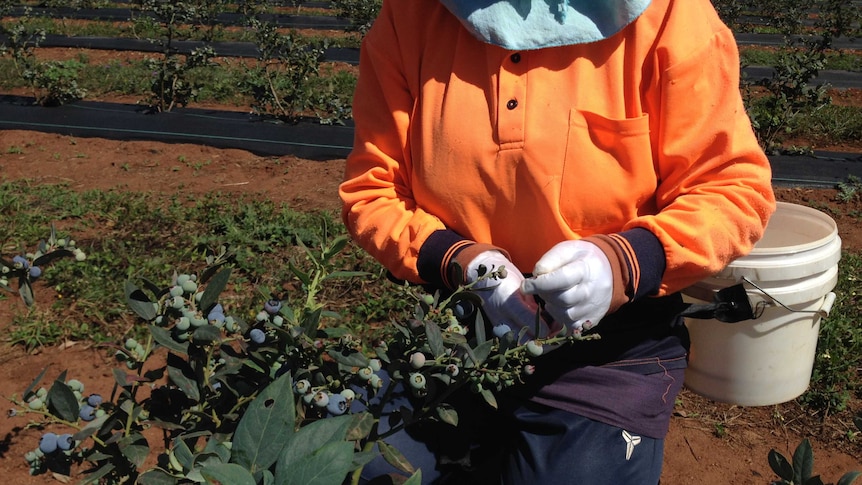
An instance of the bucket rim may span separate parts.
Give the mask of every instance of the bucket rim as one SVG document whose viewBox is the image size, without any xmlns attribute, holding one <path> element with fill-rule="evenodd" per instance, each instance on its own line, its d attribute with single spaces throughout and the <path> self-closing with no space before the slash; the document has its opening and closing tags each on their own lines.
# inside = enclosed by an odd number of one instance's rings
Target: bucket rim
<svg viewBox="0 0 862 485">
<path fill-rule="evenodd" d="M 838 236 L 838 228 L 837 224 L 833 218 L 824 212 L 804 205 L 789 202 L 777 201 L 775 210 L 770 221 L 774 220 L 775 216 L 780 212 L 783 214 L 792 214 L 794 213 L 808 216 L 829 228 L 829 233 L 825 236 L 806 243 L 795 244 L 791 246 L 771 247 L 758 247 L 756 243 L 749 253 L 750 256 L 759 256 L 782 255 L 793 254 L 819 248 L 828 244 Z"/>
</svg>

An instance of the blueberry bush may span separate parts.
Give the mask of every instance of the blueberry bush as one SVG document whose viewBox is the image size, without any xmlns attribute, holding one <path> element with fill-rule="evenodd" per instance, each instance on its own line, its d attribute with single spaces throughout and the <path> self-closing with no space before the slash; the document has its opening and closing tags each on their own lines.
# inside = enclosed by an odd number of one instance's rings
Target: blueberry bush
<svg viewBox="0 0 862 485">
<path fill-rule="evenodd" d="M 325 307 L 317 297 L 325 286 L 336 280 L 364 276 L 362 272 L 338 269 L 333 263 L 349 241 L 343 234 L 313 248 L 299 241 L 304 256 L 288 263 L 303 292 L 299 299 L 261 289 L 257 308 L 235 308 L 229 279 L 236 268 L 233 250 L 224 245 L 205 254 L 206 267 L 199 273 L 174 273 L 165 285 L 141 277 L 126 281 L 126 303 L 147 329 L 146 338 L 128 338 L 112 350 L 120 366 L 114 370 L 113 392 L 107 397 L 85 393 L 84 384 L 63 372 L 46 386 L 46 370 L 15 401 L 16 412 L 33 414 L 47 431 L 26 457 L 34 474 L 50 471 L 67 474 L 74 464 L 86 466 L 86 483 L 138 483 L 325 484 L 357 483 L 363 466 L 379 455 L 417 483 L 422 475 L 399 451 L 381 440 L 418 420 L 432 420 L 458 426 L 458 412 L 445 399 L 463 386 L 483 396 L 489 406 L 496 407 L 496 392 L 523 382 L 536 370 L 532 360 L 550 346 L 562 345 L 580 335 L 561 335 L 539 341 L 526 339 L 527 328 L 516 334 L 506 326 L 487 333 L 479 296 L 466 284 L 450 295 L 428 294 L 419 287 L 407 286 L 405 292 L 415 304 L 409 313 L 389 323 L 384 335 L 371 338 L 350 331 L 348 326 L 338 324 L 344 316 Z M 143 435 L 150 427 L 161 430 L 165 447 L 154 447 Z M 386 408 L 386 404 L 403 398 L 412 401 L 413 410 Z M 504 277 L 505 268 L 487 268 L 482 278 Z M 157 466 L 142 468 L 152 453 Z M 386 431 L 378 427 L 386 412 Z"/>
</svg>

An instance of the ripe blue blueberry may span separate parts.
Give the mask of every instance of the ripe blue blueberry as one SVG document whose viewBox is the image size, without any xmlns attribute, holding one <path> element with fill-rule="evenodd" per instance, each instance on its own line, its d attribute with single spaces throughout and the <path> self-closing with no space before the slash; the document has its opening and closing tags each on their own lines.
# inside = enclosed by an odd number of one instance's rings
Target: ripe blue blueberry
<svg viewBox="0 0 862 485">
<path fill-rule="evenodd" d="M 346 398 L 341 394 L 334 394 L 329 397 L 329 401 L 326 406 L 329 413 L 335 416 L 339 416 L 345 413 L 349 409 L 349 404 Z"/>
<path fill-rule="evenodd" d="M 494 335 L 498 338 L 502 338 L 508 333 L 512 331 L 510 326 L 506 324 L 500 324 L 502 325 L 497 325 L 493 327 L 493 331 Z"/>
<path fill-rule="evenodd" d="M 55 433 L 49 432 L 43 435 L 40 440 L 39 446 L 39 450 L 46 454 L 50 454 L 56 451 L 58 447 L 58 437 Z"/>
<path fill-rule="evenodd" d="M 460 320 L 461 320 L 469 316 L 473 313 L 475 308 L 473 304 L 469 301 L 465 300 L 461 300 L 454 305 L 452 309 L 453 311 L 453 315 Z"/>
<path fill-rule="evenodd" d="M 12 259 L 13 265 L 17 268 L 25 268 L 25 269 L 29 267 L 29 262 L 25 257 L 18 255 L 17 255 Z"/>
<path fill-rule="evenodd" d="M 90 394 L 87 399 L 87 402 L 90 406 L 95 407 L 99 406 L 103 401 L 102 397 L 98 394 L 93 393 L 95 394 Z"/>
<path fill-rule="evenodd" d="M 260 329 L 256 328 L 251 330 L 249 336 L 252 341 L 257 344 L 261 344 L 265 342 L 266 338 L 265 332 Z"/>
<path fill-rule="evenodd" d="M 29 274 L 32 279 L 34 279 L 39 278 L 42 274 L 42 269 L 37 266 L 33 266 L 29 268 Z"/>
<path fill-rule="evenodd" d="M 74 442 L 73 438 L 71 434 L 62 434 L 57 437 L 57 446 L 60 450 L 65 451 L 70 450 L 73 446 Z"/>
<path fill-rule="evenodd" d="M 79 416 L 82 420 L 87 421 L 92 421 L 95 417 L 95 408 L 88 404 L 84 404 L 79 411 Z"/>
<path fill-rule="evenodd" d="M 268 314 L 273 315 L 277 314 L 280 310 L 282 306 L 282 301 L 275 299 L 269 299 L 264 305 L 264 309 Z"/>
</svg>

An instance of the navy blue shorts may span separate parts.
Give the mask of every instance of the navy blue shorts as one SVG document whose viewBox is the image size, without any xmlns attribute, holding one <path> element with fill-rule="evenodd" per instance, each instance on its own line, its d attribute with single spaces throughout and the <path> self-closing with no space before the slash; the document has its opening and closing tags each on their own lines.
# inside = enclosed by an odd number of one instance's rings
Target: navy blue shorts
<svg viewBox="0 0 862 485">
<path fill-rule="evenodd" d="M 388 437 L 384 440 L 399 450 L 415 468 L 422 470 L 422 484 L 481 485 L 486 484 L 527 485 L 550 483 L 557 485 L 634 485 L 657 484 L 661 474 L 664 440 L 635 435 L 625 430 L 561 410 L 534 403 L 527 403 L 496 412 L 475 395 L 464 395 L 459 405 L 460 424 L 457 428 L 443 423 L 423 423 Z M 366 484 L 392 483 L 375 477 L 400 473 L 380 457 L 365 466 L 362 475 Z"/>
</svg>

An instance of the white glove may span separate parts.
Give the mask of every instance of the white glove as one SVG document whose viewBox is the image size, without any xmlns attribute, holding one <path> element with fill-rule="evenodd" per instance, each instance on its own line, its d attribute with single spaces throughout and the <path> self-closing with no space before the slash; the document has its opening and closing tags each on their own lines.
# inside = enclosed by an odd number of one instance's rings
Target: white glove
<svg viewBox="0 0 862 485">
<path fill-rule="evenodd" d="M 545 253 L 535 265 L 533 276 L 522 283 L 522 292 L 539 296 L 545 302 L 545 309 L 554 319 L 556 323 L 564 325 L 576 333 L 593 328 L 609 311 L 613 293 L 613 274 L 611 264 L 604 252 L 597 245 L 581 240 L 573 240 L 559 243 Z"/>
<path fill-rule="evenodd" d="M 521 288 L 524 278 L 522 274 L 514 264 L 499 251 L 489 250 L 480 253 L 470 261 L 467 267 L 466 278 L 468 283 L 475 283 L 472 287 L 473 291 L 482 298 L 484 311 L 497 331 L 507 325 L 517 336 L 523 326 L 528 329 L 522 340 L 548 336 L 548 328 L 542 321 L 538 337 L 534 332 L 538 308 L 537 304 L 533 298 L 522 293 Z M 481 265 L 485 267 L 484 274 L 499 270 L 501 266 L 506 268 L 506 278 L 486 278 L 479 280 L 479 270 Z"/>
</svg>

